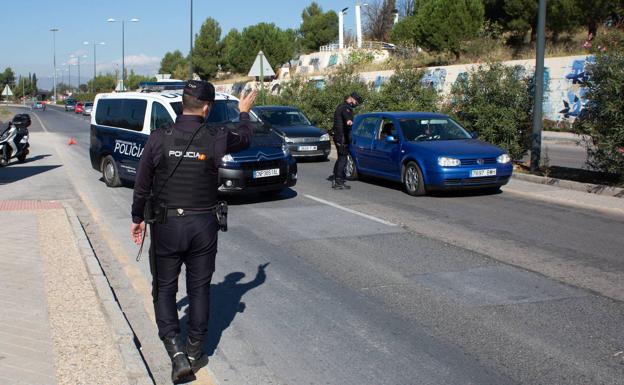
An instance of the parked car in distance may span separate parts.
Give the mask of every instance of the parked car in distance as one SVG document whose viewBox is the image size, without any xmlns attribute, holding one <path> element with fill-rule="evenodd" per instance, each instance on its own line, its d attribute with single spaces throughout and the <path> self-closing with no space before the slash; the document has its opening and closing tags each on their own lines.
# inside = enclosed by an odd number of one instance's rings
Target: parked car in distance
<svg viewBox="0 0 624 385">
<path fill-rule="evenodd" d="M 75 108 L 77 102 L 76 99 L 71 98 L 67 98 L 65 101 L 65 111 L 73 111 Z"/>
<path fill-rule="evenodd" d="M 85 102 L 83 108 L 82 115 L 86 116 L 90 116 L 93 108 L 93 102 Z"/>
<path fill-rule="evenodd" d="M 513 169 L 510 157 L 505 150 L 477 139 L 449 117 L 444 114 L 412 112 L 379 112 L 358 115 L 355 119 L 352 134 L 352 140 L 346 168 L 346 177 L 352 180 L 363 174 L 401 182 L 408 194 L 416 196 L 434 190 L 467 189 L 484 189 L 497 190 L 509 181 Z"/>
<path fill-rule="evenodd" d="M 78 102 L 75 104 L 74 111 L 77 114 L 81 114 L 83 112 L 83 108 L 84 104 L 82 102 Z"/>
<path fill-rule="evenodd" d="M 44 107 L 43 102 L 39 101 L 35 101 L 32 105 L 32 109 L 43 109 Z"/>
<path fill-rule="evenodd" d="M 320 158 L 324 160 L 329 156 L 331 148 L 330 136 L 326 131 L 314 126 L 303 112 L 294 107 L 286 106 L 257 106 L 252 110 L 263 122 L 269 124 L 273 129 L 282 134 L 294 158 Z"/>
</svg>

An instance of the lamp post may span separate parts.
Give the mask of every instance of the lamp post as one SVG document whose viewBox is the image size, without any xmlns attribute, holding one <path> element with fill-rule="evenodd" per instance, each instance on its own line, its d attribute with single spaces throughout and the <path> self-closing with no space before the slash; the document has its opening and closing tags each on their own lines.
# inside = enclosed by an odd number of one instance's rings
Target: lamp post
<svg viewBox="0 0 624 385">
<path fill-rule="evenodd" d="M 56 60 L 55 39 L 55 34 L 60 30 L 57 28 L 51 28 L 50 31 L 52 32 L 53 36 L 53 56 L 54 76 L 54 84 L 53 88 L 54 96 L 54 101 L 56 104 L 57 98 L 57 83 L 56 71 L 57 69 L 56 64 Z"/>
<path fill-rule="evenodd" d="M 125 91 L 125 24 L 126 20 L 125 19 L 119 20 L 117 20 L 113 18 L 108 18 L 107 21 L 112 23 L 121 21 L 122 27 L 122 63 L 121 86 L 121 91 Z M 133 18 L 129 20 L 126 21 L 130 22 L 134 22 L 133 23 L 139 22 L 139 18 Z"/>
<path fill-rule="evenodd" d="M 84 44 L 82 45 L 87 45 L 92 44 L 93 46 L 93 73 L 92 88 L 92 92 L 95 93 L 96 91 L 95 85 L 96 71 L 96 49 L 98 45 L 104 45 L 107 43 L 103 42 L 99 42 L 93 41 L 93 43 L 91 43 L 86 41 L 82 43 Z"/>
<path fill-rule="evenodd" d="M 361 12 L 361 6 L 365 6 L 369 5 L 358 0 L 355 5 L 355 12 L 356 30 L 357 48 L 362 48 L 362 33 Z"/>
<path fill-rule="evenodd" d="M 539 0 L 537 34 L 537 45 L 535 75 L 535 89 L 533 115 L 532 134 L 531 163 L 530 168 L 532 172 L 538 171 L 540 167 L 541 155 L 542 127 L 542 112 L 543 102 L 544 80 L 545 34 L 546 6 L 546 0 Z"/>
<path fill-rule="evenodd" d="M 193 62 L 192 64 L 193 56 L 193 0 L 190 0 L 190 41 L 189 62 L 189 80 L 193 80 Z"/>
</svg>

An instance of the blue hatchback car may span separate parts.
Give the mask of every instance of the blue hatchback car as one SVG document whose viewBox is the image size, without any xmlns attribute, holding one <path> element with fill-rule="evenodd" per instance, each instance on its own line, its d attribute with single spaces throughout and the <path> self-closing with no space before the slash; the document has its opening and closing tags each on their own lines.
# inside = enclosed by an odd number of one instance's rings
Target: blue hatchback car
<svg viewBox="0 0 624 385">
<path fill-rule="evenodd" d="M 405 191 L 412 196 L 424 195 L 427 191 L 472 188 L 495 190 L 508 183 L 513 169 L 510 157 L 504 150 L 496 146 L 476 139 L 456 122 L 446 115 L 434 113 L 408 112 L 378 112 L 358 115 L 355 119 L 352 134 L 352 140 L 346 168 L 347 179 L 353 180 L 363 174 L 400 182 L 404 185 Z"/>
</svg>

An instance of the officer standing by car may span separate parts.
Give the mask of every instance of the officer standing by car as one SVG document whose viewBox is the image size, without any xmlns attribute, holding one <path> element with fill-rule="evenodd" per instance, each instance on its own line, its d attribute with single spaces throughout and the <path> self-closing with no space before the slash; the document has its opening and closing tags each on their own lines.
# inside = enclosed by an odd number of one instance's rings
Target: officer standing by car
<svg viewBox="0 0 624 385">
<path fill-rule="evenodd" d="M 351 140 L 351 132 L 354 116 L 354 108 L 361 104 L 363 100 L 356 92 L 354 92 L 346 98 L 344 102 L 337 107 L 334 114 L 333 131 L 333 137 L 337 152 L 337 159 L 334 166 L 334 172 L 332 184 L 332 189 L 351 189 L 345 182 L 345 168 L 349 151 L 349 147 Z"/>
<path fill-rule="evenodd" d="M 215 88 L 210 82 L 192 80 L 187 83 L 183 92 L 183 111 L 171 128 L 156 130 L 149 137 L 140 160 L 133 194 L 131 235 L 135 243 L 142 245 L 145 235 L 145 222 L 151 223 L 150 268 L 153 279 L 153 288 L 152 292 L 159 335 L 172 361 L 172 381 L 176 383 L 184 379 L 200 368 L 206 357 L 202 353 L 203 342 L 208 330 L 210 285 L 215 266 L 218 230 L 222 224 L 216 217 L 224 218 L 222 207 L 217 200 L 218 184 L 218 167 L 221 159 L 225 154 L 242 150 L 249 147 L 252 131 L 249 113 L 256 99 L 256 92 L 245 93 L 239 103 L 240 122 L 233 130 L 217 125 L 204 123 L 215 100 Z M 186 285 L 189 302 L 189 318 L 188 337 L 185 344 L 181 339 L 176 302 L 179 275 L 183 262 L 186 267 Z"/>
</svg>

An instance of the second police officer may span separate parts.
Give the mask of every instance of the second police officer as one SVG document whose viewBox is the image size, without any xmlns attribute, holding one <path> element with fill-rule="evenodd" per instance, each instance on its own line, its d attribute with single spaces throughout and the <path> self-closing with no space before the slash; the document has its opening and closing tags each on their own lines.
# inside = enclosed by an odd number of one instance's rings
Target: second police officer
<svg viewBox="0 0 624 385">
<path fill-rule="evenodd" d="M 215 211 L 220 208 L 217 198 L 218 186 L 218 167 L 221 159 L 225 154 L 242 150 L 249 146 L 252 132 L 249 114 L 256 97 L 256 92 L 249 92 L 243 95 L 239 103 L 240 122 L 234 130 L 212 124 L 204 124 L 215 99 L 215 88 L 211 83 L 202 81 L 188 81 L 183 92 L 183 111 L 171 128 L 154 131 L 149 137 L 140 161 L 135 183 L 132 210 L 131 235 L 135 243 L 140 244 L 144 241 L 145 221 L 151 222 L 150 268 L 153 278 L 153 296 L 158 333 L 172 361 L 172 380 L 175 384 L 198 370 L 205 357 L 202 353 L 202 347 L 208 328 L 210 287 L 217 250 L 217 237 L 220 226 Z M 183 263 L 186 268 L 186 285 L 189 301 L 188 339 L 182 342 L 176 302 L 178 278 Z"/>
<path fill-rule="evenodd" d="M 337 152 L 337 159 L 334 168 L 332 186 L 335 189 L 351 189 L 345 182 L 345 169 L 347 162 L 347 158 L 349 151 L 349 146 L 351 142 L 351 132 L 354 116 L 354 108 L 361 104 L 363 100 L 356 92 L 354 92 L 346 98 L 344 102 L 337 107 L 334 114 L 333 127 L 333 137 Z"/>
</svg>

